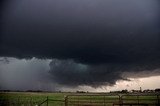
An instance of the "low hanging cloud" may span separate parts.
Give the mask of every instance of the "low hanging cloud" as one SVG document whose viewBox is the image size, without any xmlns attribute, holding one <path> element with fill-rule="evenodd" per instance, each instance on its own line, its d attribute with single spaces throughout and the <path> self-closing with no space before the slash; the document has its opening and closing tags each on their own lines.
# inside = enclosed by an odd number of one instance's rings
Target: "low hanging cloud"
<svg viewBox="0 0 160 106">
<path fill-rule="evenodd" d="M 42 59 L 54 59 L 50 64 L 50 73 L 52 76 L 54 81 L 56 81 L 60 84 L 73 86 L 82 85 L 100 86 L 106 84 L 111 85 L 120 79 L 126 79 L 132 75 L 135 77 L 136 74 L 133 75 L 133 73 L 139 73 L 144 72 L 144 76 L 158 75 L 160 71 L 153 71 L 160 68 L 160 20 L 159 22 L 160 14 L 159 0 L 98 0 L 46 0 L 8 0 L 7 2 L 3 2 L 0 13 L 0 55 L 2 57 L 11 57 L 27 59 L 34 57 Z M 149 72 L 153 72 L 153 74 L 145 75 Z M 127 73 L 132 73 L 131 75 Z"/>
<path fill-rule="evenodd" d="M 127 69 L 125 65 L 111 65 L 107 64 L 96 66 L 87 65 L 79 63 L 76 63 L 72 60 L 61 60 L 55 59 L 49 60 L 47 59 L 45 60 L 33 58 L 28 60 L 24 59 L 8 58 L 0 58 L 0 89 L 21 90 L 37 90 L 56 91 L 60 91 L 58 90 L 67 91 L 65 90 L 70 91 L 82 90 L 82 89 L 86 91 L 90 89 L 94 91 L 97 89 L 101 90 L 107 86 L 109 86 L 116 85 L 118 80 L 125 80 L 130 82 L 131 77 L 132 78 L 137 78 L 153 76 L 160 75 L 160 73 L 159 69 L 155 70 L 130 70 L 134 68 L 133 67 L 133 66 Z"/>
<path fill-rule="evenodd" d="M 148 66 L 147 64 L 143 65 L 126 63 L 127 64 L 110 64 L 92 65 L 86 65 L 78 63 L 76 63 L 72 60 L 55 60 L 57 59 L 50 61 L 50 69 L 49 73 L 52 75 L 53 81 L 54 81 L 62 85 L 75 87 L 81 85 L 88 85 L 96 88 L 105 85 L 111 86 L 113 85 L 119 80 L 125 80 L 129 81 L 128 77 L 129 78 L 136 78 L 153 76 L 160 75 L 160 70 L 156 68 L 158 68 L 159 68 L 160 64 L 157 65 L 157 67 L 153 64 L 153 66 Z"/>
</svg>

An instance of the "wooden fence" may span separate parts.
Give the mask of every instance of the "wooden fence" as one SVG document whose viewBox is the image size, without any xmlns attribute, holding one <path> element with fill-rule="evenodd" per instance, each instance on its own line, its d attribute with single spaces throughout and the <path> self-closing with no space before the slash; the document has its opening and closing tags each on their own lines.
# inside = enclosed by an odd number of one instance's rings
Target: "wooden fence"
<svg viewBox="0 0 160 106">
<path fill-rule="evenodd" d="M 0 100 L 0 106 L 160 106 L 160 94 L 151 94 L 153 95 L 147 94 L 127 94 L 120 94 L 122 95 L 114 94 L 93 94 L 85 93 L 87 94 L 82 94 L 68 95 L 62 100 L 58 100 L 52 99 L 48 97 L 47 97 L 42 100 L 40 100 L 34 101 L 33 98 L 24 99 L 20 100 L 22 99 L 19 97 L 16 99 L 16 98 L 11 101 L 6 99 L 2 100 Z"/>
<path fill-rule="evenodd" d="M 47 98 L 47 100 L 43 102 L 38 106 L 40 106 L 44 103 L 47 103 L 46 106 L 51 106 L 47 104 L 49 103 L 48 102 L 52 101 L 57 102 L 61 102 L 65 103 L 61 106 L 160 106 L 160 95 L 145 95 L 141 94 L 137 95 L 118 95 L 114 94 L 100 95 L 86 94 L 88 95 L 84 94 L 81 94 L 83 95 L 67 95 L 65 98 L 65 100 L 52 100 Z M 54 106 L 58 106 L 60 105 L 56 105 Z"/>
</svg>

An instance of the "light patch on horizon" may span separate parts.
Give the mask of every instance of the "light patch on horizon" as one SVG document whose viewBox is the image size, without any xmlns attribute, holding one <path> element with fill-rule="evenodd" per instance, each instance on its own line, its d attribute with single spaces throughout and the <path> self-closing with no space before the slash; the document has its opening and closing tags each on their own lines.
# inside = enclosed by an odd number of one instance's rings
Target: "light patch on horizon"
<svg viewBox="0 0 160 106">
<path fill-rule="evenodd" d="M 160 88 L 160 82 L 159 84 L 160 76 L 151 76 L 153 77 L 139 78 L 130 78 L 130 81 L 124 81 L 120 80 L 122 81 L 118 81 L 115 83 L 117 84 L 111 87 L 107 87 L 107 90 L 110 91 L 116 91 L 125 89 L 130 90 L 134 90 L 132 89 L 139 90 L 141 86 L 142 90 L 149 89 L 153 89 L 153 90 L 157 88 Z"/>
</svg>

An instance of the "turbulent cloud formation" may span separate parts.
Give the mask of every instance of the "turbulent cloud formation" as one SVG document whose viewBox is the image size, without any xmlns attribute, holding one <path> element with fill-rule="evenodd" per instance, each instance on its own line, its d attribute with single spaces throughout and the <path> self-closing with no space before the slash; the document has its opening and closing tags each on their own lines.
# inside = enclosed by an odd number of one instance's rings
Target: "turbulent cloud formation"
<svg viewBox="0 0 160 106">
<path fill-rule="evenodd" d="M 125 79 L 123 75 L 128 72 L 135 73 L 147 70 L 152 70 L 160 68 L 160 20 L 159 22 L 160 14 L 159 0 L 87 0 L 17 0 L 7 0 L 9 2 L 3 3 L 3 7 L 1 10 L 1 18 L 0 22 L 2 23 L 0 28 L 0 56 L 14 57 L 19 58 L 32 58 L 30 57 L 57 59 L 52 61 L 50 64 L 50 72 L 58 83 L 66 85 L 94 85 L 92 86 L 107 84 L 114 84 L 116 80 Z"/>
<path fill-rule="evenodd" d="M 73 62 L 75 61 L 69 60 L 52 60 L 52 62 L 50 62 L 50 72 L 48 73 L 51 73 L 53 77 L 53 80 L 58 83 L 63 85 L 70 86 L 74 87 L 80 85 L 88 85 L 96 88 L 103 85 L 109 85 L 111 86 L 115 84 L 117 80 L 125 80 L 129 81 L 128 77 L 129 78 L 136 78 L 153 76 L 160 75 L 160 71 L 159 69 L 155 70 L 157 68 L 159 68 L 160 64 L 156 67 L 154 65 L 152 66 L 148 64 L 149 65 L 130 64 L 131 63 L 121 64 L 117 64 L 109 63 L 111 64 L 92 65 L 86 65 L 78 63 Z"/>
<path fill-rule="evenodd" d="M 50 64 L 51 70 L 50 68 L 50 72 L 53 76 L 53 79 L 60 84 L 68 86 L 72 86 L 85 85 L 89 85 L 93 87 L 97 87 L 101 85 L 108 85 L 115 84 L 116 81 L 120 79 L 124 79 L 119 75 L 122 73 L 120 73 L 115 70 L 109 70 L 112 66 L 108 65 L 110 66 L 103 65 L 97 66 L 89 66 L 81 64 L 76 63 L 71 60 L 65 60 L 61 61 L 57 60 L 53 60 Z M 111 72 L 112 71 L 114 72 Z"/>
</svg>

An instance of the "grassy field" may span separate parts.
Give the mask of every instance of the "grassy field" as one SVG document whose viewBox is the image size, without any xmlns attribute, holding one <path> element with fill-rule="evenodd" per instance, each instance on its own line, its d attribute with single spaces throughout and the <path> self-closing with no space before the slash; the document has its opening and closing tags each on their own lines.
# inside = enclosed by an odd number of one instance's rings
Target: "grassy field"
<svg viewBox="0 0 160 106">
<path fill-rule="evenodd" d="M 47 96 L 49 99 L 58 100 L 64 100 L 64 98 L 67 94 L 68 96 L 68 93 L 41 93 L 25 92 L 9 92 L 5 93 L 0 93 L 0 106 L 34 106 L 39 104 L 47 99 Z M 49 105 L 58 104 L 56 103 L 61 104 L 63 105 L 65 103 L 61 102 L 50 102 L 52 101 L 49 102 L 48 101 Z M 45 102 L 44 105 L 46 104 Z"/>
<path fill-rule="evenodd" d="M 67 96 L 67 101 L 68 106 L 74 106 L 82 104 L 90 106 L 97 104 L 98 105 L 108 106 L 112 106 L 114 102 L 115 103 L 119 103 L 120 99 L 119 97 L 121 97 L 121 101 L 123 101 L 123 103 L 141 103 L 156 104 L 158 103 L 157 96 L 152 94 L 153 95 L 145 95 L 141 96 L 133 95 L 119 94 L 122 96 L 120 96 L 113 94 L 108 94 L 84 93 L 48 93 L 42 92 L 37 93 L 29 92 L 5 92 L 7 93 L 1 92 L 0 95 L 0 106 L 37 106 L 47 99 L 48 97 L 48 106 L 63 106 L 65 105 L 64 100 L 65 102 L 65 98 Z M 43 106 L 47 106 L 47 101 L 40 105 Z M 57 101 L 51 101 L 53 100 L 59 100 Z M 66 95 L 71 95 L 69 96 Z M 154 106 L 156 105 L 151 105 Z"/>
</svg>

